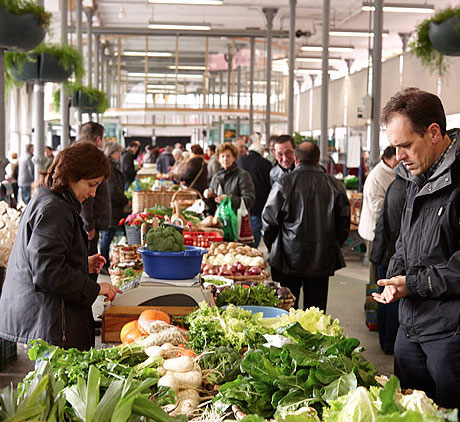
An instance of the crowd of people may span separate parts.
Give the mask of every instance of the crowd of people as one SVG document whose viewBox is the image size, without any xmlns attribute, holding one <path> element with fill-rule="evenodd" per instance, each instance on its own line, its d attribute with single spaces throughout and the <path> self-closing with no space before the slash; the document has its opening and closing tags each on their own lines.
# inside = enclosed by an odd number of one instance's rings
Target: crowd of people
<svg viewBox="0 0 460 422">
<path fill-rule="evenodd" d="M 316 306 L 326 311 L 329 277 L 345 265 L 341 247 L 347 238 L 350 226 L 350 206 L 344 184 L 327 173 L 320 163 L 320 150 L 314 142 L 295 143 L 290 134 L 270 138 L 268 154 L 258 141 L 250 145 L 243 139 L 208 147 L 205 153 L 200 145 L 193 145 L 188 153 L 181 144 L 160 149 L 148 145 L 142 153 L 140 143 L 132 140 L 124 151 L 117 142 L 104 142 L 104 127 L 90 121 L 82 126 L 78 140 L 52 158 L 52 150 L 35 195 L 31 196 L 34 179 L 33 145 L 28 145 L 20 159 L 13 157 L 7 170 L 8 177 L 16 182 L 25 203 L 30 202 L 23 214 L 11 256 L 0 301 L 0 337 L 24 343 L 38 337 L 58 346 L 87 349 L 95 343 L 91 305 L 99 294 L 110 300 L 120 291 L 107 283 L 96 283 L 94 276 L 108 265 L 110 243 L 119 229 L 118 222 L 130 205 L 125 193 L 136 177 L 137 164 L 155 164 L 160 173 L 200 192 L 207 202 L 217 207 L 229 196 L 235 214 L 243 202 L 249 211 L 256 247 L 263 238 L 269 252 L 272 278 L 291 290 L 298 300 L 302 288 L 304 294 L 303 307 Z M 390 146 L 384 150 L 381 160 L 370 172 L 365 183 L 359 232 L 369 249 L 370 280 L 378 283 L 380 290 L 372 295 L 379 305 L 382 349 L 395 355 L 395 374 L 400 378 L 402 388 L 422 389 L 441 406 L 457 407 L 460 390 L 459 343 L 460 291 L 459 275 L 460 261 L 460 178 L 458 130 L 447 131 L 443 106 L 438 96 L 413 88 L 407 88 L 394 95 L 382 110 L 382 123 L 386 128 Z"/>
</svg>

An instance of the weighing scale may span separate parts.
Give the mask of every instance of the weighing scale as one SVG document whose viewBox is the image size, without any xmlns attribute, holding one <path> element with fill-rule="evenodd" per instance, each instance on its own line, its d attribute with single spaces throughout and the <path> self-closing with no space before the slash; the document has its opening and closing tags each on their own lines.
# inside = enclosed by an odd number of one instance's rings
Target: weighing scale
<svg viewBox="0 0 460 422">
<path fill-rule="evenodd" d="M 111 304 L 113 306 L 181 306 L 194 307 L 198 306 L 200 302 L 205 301 L 209 304 L 209 291 L 201 286 L 199 275 L 191 279 L 181 280 L 164 280 L 151 278 L 144 272 L 140 277 L 121 287 L 123 294 L 118 294 Z"/>
</svg>

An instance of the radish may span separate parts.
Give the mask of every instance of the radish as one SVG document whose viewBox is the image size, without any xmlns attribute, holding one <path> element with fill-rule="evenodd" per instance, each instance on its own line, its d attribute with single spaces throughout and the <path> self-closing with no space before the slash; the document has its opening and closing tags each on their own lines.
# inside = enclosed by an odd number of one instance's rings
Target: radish
<svg viewBox="0 0 460 422">
<path fill-rule="evenodd" d="M 193 358 L 189 356 L 183 356 L 175 358 L 166 360 L 162 366 L 168 371 L 183 373 L 185 373 L 193 370 L 195 362 Z"/>
</svg>

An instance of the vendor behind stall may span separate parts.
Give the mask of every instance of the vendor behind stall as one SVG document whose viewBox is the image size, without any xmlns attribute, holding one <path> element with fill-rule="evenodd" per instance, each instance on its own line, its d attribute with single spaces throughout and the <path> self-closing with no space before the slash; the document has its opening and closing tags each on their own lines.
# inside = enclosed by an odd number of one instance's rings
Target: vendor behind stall
<svg viewBox="0 0 460 422">
<path fill-rule="evenodd" d="M 97 187 L 110 175 L 110 164 L 104 153 L 91 143 L 78 142 L 60 152 L 46 173 L 44 186 L 39 188 L 23 214 L 8 265 L 6 277 L 0 301 L 0 337 L 23 344 L 33 339 L 41 338 L 50 343 L 65 348 L 88 349 L 94 345 L 94 323 L 91 307 L 98 295 L 103 295 L 109 300 L 113 300 L 118 290 L 109 283 L 98 284 L 90 279 L 89 273 L 99 272 L 106 260 L 99 254 L 87 257 L 87 236 L 80 217 L 81 203 L 89 197 L 94 197 Z"/>
</svg>

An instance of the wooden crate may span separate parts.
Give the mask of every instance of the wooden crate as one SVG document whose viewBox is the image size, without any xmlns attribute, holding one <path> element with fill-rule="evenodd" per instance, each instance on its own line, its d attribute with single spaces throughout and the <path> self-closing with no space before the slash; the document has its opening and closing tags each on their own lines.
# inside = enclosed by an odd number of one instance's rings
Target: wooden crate
<svg viewBox="0 0 460 422">
<path fill-rule="evenodd" d="M 143 311 L 149 309 L 155 309 L 163 311 L 172 316 L 183 316 L 187 315 L 196 309 L 196 307 L 176 306 L 112 306 L 104 312 L 102 319 L 102 343 L 120 343 L 120 332 L 122 327 L 127 323 L 138 318 Z"/>
</svg>

